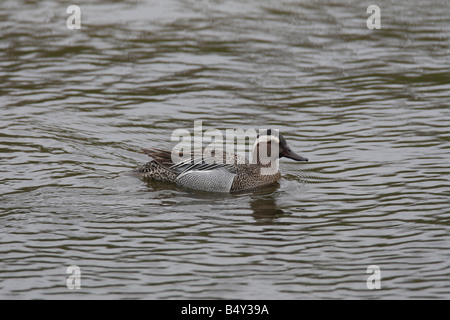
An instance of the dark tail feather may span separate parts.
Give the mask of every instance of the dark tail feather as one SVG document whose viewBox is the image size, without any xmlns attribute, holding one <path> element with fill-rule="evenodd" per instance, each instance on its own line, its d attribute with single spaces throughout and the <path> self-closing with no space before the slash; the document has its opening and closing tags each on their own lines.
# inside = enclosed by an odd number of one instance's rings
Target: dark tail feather
<svg viewBox="0 0 450 320">
<path fill-rule="evenodd" d="M 170 167 L 174 164 L 171 158 L 171 153 L 170 151 L 154 148 L 150 148 L 148 149 L 142 148 L 142 151 L 146 154 L 153 158 L 157 163 L 166 167 Z"/>
</svg>

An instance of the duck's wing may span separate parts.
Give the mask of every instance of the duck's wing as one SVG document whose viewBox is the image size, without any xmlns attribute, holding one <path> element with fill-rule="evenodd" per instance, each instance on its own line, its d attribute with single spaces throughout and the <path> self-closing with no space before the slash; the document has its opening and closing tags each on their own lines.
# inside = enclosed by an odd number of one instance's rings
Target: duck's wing
<svg viewBox="0 0 450 320">
<path fill-rule="evenodd" d="M 180 173 L 184 173 L 190 171 L 207 171 L 219 169 L 226 170 L 236 174 L 236 168 L 234 165 L 225 163 L 217 162 L 217 159 L 213 157 L 207 157 L 201 156 L 197 157 L 193 157 L 172 165 L 170 169 L 176 170 L 180 170 Z"/>
<path fill-rule="evenodd" d="M 193 153 L 187 159 L 174 163 L 172 159 L 171 151 L 154 148 L 150 148 L 148 149 L 142 149 L 143 152 L 151 157 L 159 164 L 170 170 L 179 174 L 185 173 L 189 171 L 208 171 L 218 169 L 229 171 L 231 173 L 236 173 L 237 169 L 236 165 L 232 164 L 223 163 L 224 158 L 218 157 L 209 157 L 204 155 L 200 155 Z"/>
</svg>

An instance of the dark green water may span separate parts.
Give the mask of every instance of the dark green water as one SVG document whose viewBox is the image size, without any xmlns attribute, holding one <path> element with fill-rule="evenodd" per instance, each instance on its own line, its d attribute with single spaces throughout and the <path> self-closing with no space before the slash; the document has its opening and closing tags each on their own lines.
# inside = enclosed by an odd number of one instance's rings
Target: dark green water
<svg viewBox="0 0 450 320">
<path fill-rule="evenodd" d="M 13 299 L 116 298 L 158 299 L 175 298 L 292 299 L 313 298 L 362 299 L 393 298 L 450 298 L 450 131 L 450 5 L 448 1 L 377 1 L 381 11 L 381 30 L 369 30 L 366 25 L 368 1 L 110 1 L 75 1 L 81 8 L 81 30 L 67 30 L 67 1 L 2 1 L 0 10 L 0 297 Z M 194 120 L 203 120 L 203 128 L 279 128 L 293 149 L 311 159 L 307 164 L 281 160 L 282 178 L 277 186 L 230 196 L 193 192 L 162 183 L 146 183 L 127 173 L 147 160 L 140 147 L 168 147 L 173 129 L 192 129 Z M 67 266 L 78 265 L 82 274 L 80 291 L 66 288 Z M 366 284 L 370 264 L 381 268 L 381 290 L 369 290 Z"/>
</svg>

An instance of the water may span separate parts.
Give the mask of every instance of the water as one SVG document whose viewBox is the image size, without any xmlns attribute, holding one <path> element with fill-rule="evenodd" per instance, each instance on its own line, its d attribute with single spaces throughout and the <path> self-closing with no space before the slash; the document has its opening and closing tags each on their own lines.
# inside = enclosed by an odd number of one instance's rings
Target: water
<svg viewBox="0 0 450 320">
<path fill-rule="evenodd" d="M 450 298 L 450 245 L 449 174 L 450 6 L 448 1 L 377 1 L 381 9 L 381 30 L 369 30 L 366 25 L 368 2 L 340 1 L 123 1 L 80 1 L 82 30 L 69 30 L 66 26 L 68 4 L 63 1 L 2 1 L 0 5 L 0 229 L 0 297 L 16 299 L 42 298 L 223 299 L 289 299 L 318 298 L 357 299 Z M 234 195 L 200 193 L 157 182 L 147 183 L 128 173 L 148 159 L 139 148 L 168 146 L 173 129 L 192 129 L 194 120 L 203 120 L 203 128 L 279 128 L 293 149 L 311 160 L 306 164 L 282 159 L 280 185 Z M 72 264 L 81 267 L 81 290 L 68 290 L 66 268 Z M 368 266 L 377 264 L 381 271 L 381 290 L 369 290 L 366 285 Z"/>
</svg>

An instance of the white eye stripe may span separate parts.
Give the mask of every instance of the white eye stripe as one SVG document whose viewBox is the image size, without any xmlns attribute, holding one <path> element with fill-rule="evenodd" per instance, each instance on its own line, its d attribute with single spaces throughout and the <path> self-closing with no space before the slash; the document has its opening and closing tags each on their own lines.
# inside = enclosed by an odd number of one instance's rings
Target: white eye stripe
<svg viewBox="0 0 450 320">
<path fill-rule="evenodd" d="M 266 142 L 267 143 L 273 141 L 278 144 L 280 143 L 280 142 L 279 138 L 271 135 L 270 136 L 266 135 L 262 136 L 260 136 L 260 137 L 256 139 L 254 144 L 255 146 L 260 143 L 262 142 Z"/>
</svg>

